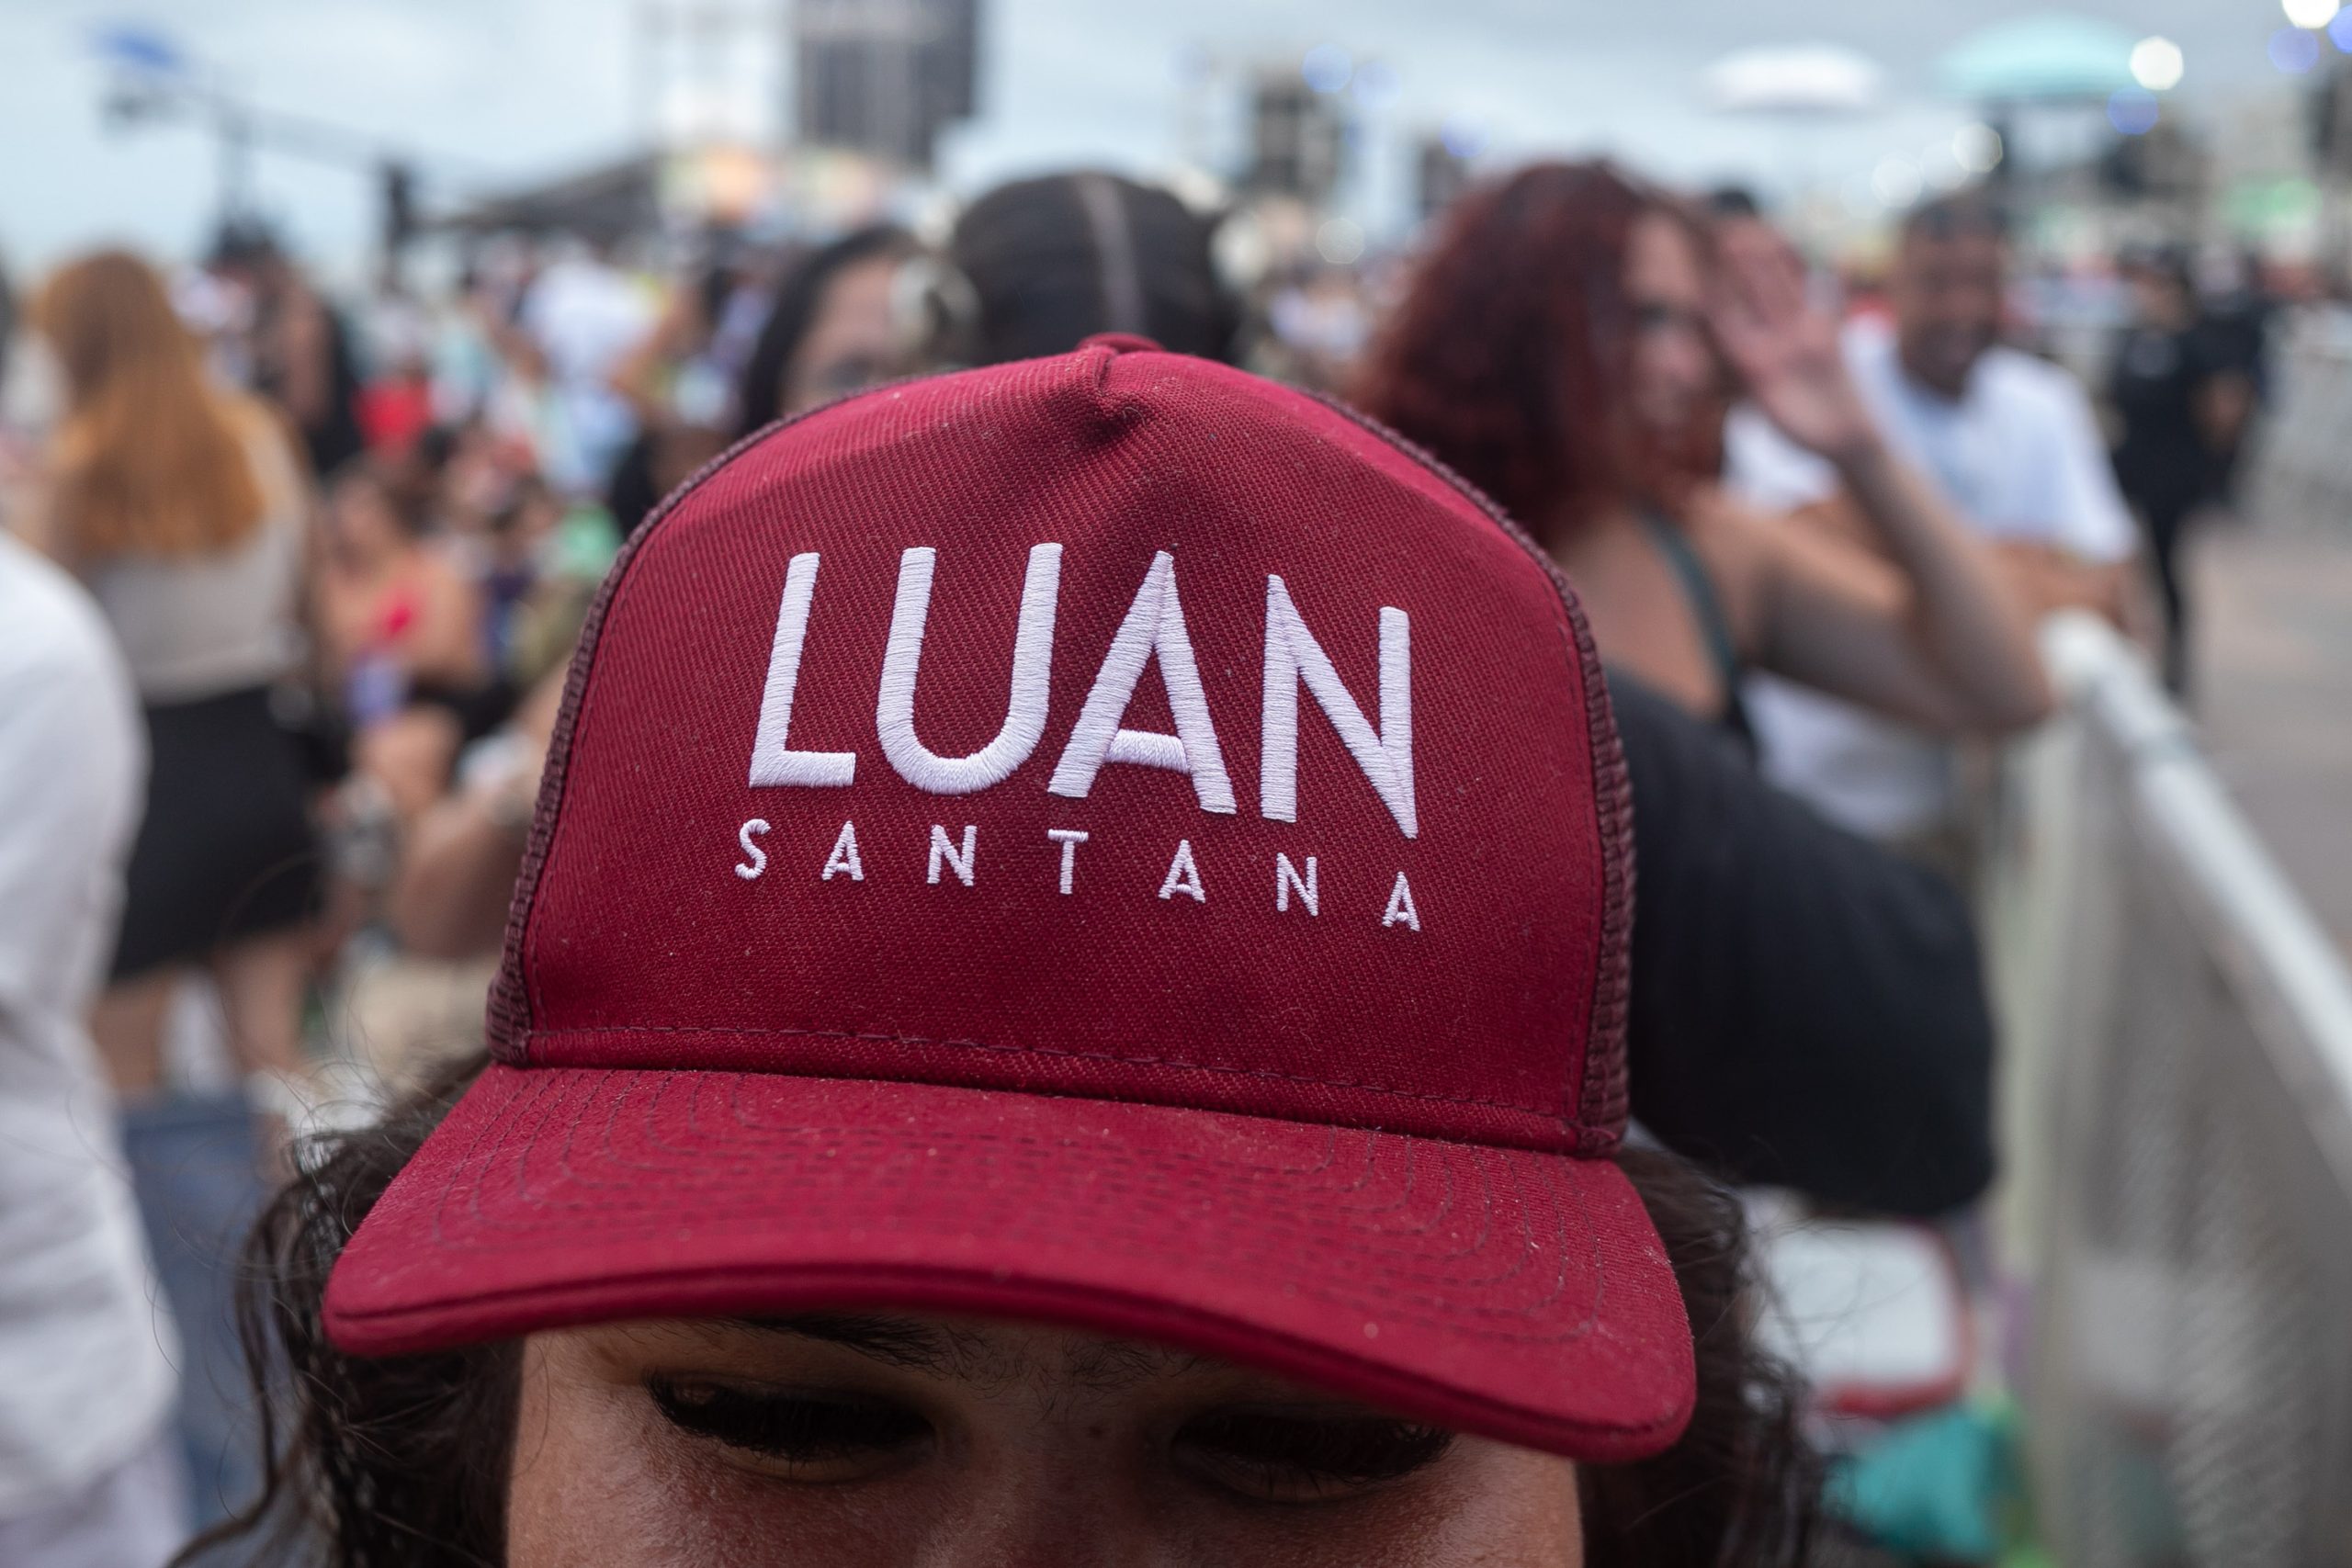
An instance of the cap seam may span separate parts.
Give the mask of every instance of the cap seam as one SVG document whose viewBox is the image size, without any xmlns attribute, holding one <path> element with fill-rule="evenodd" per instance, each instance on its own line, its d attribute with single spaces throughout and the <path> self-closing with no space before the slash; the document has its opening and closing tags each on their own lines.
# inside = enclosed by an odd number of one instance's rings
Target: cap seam
<svg viewBox="0 0 2352 1568">
<path fill-rule="evenodd" d="M 1631 942 L 1634 893 L 1632 787 L 1595 643 L 1578 601 L 1558 564 L 1497 502 L 1439 458 L 1373 417 L 1326 392 L 1306 391 L 1305 395 L 1396 448 L 1455 490 L 1520 547 L 1548 579 L 1566 625 L 1561 628 L 1571 650 L 1566 660 L 1583 689 L 1594 784 L 1596 831 L 1602 843 L 1602 912 L 1595 941 L 1593 993 L 1589 1000 L 1577 1113 L 1569 1125 L 1605 1140 L 1605 1149 L 1621 1144 L 1627 1112 L 1625 1033 L 1630 1010 Z M 1590 1043 L 1597 1034 L 1607 1042 L 1608 1072 L 1596 1076 Z"/>
<path fill-rule="evenodd" d="M 1286 1190 L 1277 1212 L 1262 1214 L 1249 1227 L 1262 1239 L 1282 1232 L 1331 1237 L 1334 1226 L 1347 1226 L 1351 1258 L 1380 1263 L 1379 1278 L 1340 1277 L 1307 1269 L 1297 1282 L 1302 1291 L 1332 1305 L 1380 1311 L 1393 1321 L 1470 1335 L 1487 1341 L 1564 1346 L 1592 1333 L 1607 1294 L 1610 1273 L 1601 1257 L 1592 1258 L 1593 1300 L 1579 1320 L 1547 1333 L 1522 1332 L 1572 1288 L 1557 1268 L 1535 1302 L 1495 1307 L 1464 1300 L 1457 1292 L 1471 1286 L 1508 1291 L 1536 1277 L 1527 1271 L 1549 1258 L 1565 1264 L 1577 1241 L 1594 1235 L 1589 1207 L 1577 1196 L 1577 1224 L 1557 1202 L 1549 1205 L 1551 1246 L 1535 1238 L 1521 1209 L 1518 1246 L 1504 1271 L 1473 1278 L 1448 1275 L 1442 1266 L 1484 1251 L 1496 1234 L 1492 1181 L 1483 1193 L 1478 1240 L 1468 1248 L 1433 1257 L 1386 1245 L 1396 1234 L 1364 1224 L 1364 1215 L 1317 1208 L 1317 1195 Z M 434 1205 L 434 1242 L 436 1257 L 509 1258 L 571 1222 L 594 1224 L 601 1244 L 625 1245 L 649 1226 L 669 1231 L 677 1224 L 675 1207 L 624 1209 L 592 1201 L 551 1201 L 536 1197 L 501 1219 L 484 1214 L 480 1176 L 453 1168 Z M 1167 1219 L 1195 1212 L 1184 1193 L 1126 1192 L 1118 1216 L 1096 1215 L 1089 1233 L 1089 1251 L 1142 1261 L 1156 1258 Z M 1360 1132 L 1351 1135 L 1405 1145 L 1408 1162 L 1431 1145 L 1472 1156 L 1591 1164 L 1553 1151 L 1503 1150 L 1389 1134 Z M 978 1151 L 994 1145 L 1012 1156 L 1071 1151 L 1072 1140 L 965 1138 L 931 1132 L 926 1144 L 952 1143 Z M 543 1117 L 537 1127 L 560 1131 L 562 1163 L 572 1171 L 571 1141 L 582 1133 L 582 1111 L 574 1104 L 569 1117 Z M 482 1226 L 460 1240 L 449 1238 L 443 1218 L 457 1204 Z M 1228 1178 L 1238 1173 L 1232 1165 L 1179 1155 L 1175 1163 Z M 1148 1190 L 1165 1179 L 1182 1184 L 1187 1172 L 1162 1166 L 1140 1174 Z M 1303 1241 L 1286 1257 L 1303 1269 L 1317 1254 Z M 629 1162 L 632 1173 L 673 1170 L 639 1157 Z M 1025 1238 L 1007 1235 L 1006 1247 L 1026 1246 Z M 1104 1191 L 1121 1190 L 1116 1175 Z"/>
<path fill-rule="evenodd" d="M 1166 1303 L 1146 1295 L 1089 1287 L 1081 1292 L 1092 1300 L 1107 1297 L 1144 1307 L 1159 1316 L 1185 1316 L 1261 1336 L 1311 1357 L 1345 1362 L 1384 1379 L 1408 1382 L 1451 1404 L 1475 1404 L 1542 1426 L 1622 1436 L 1637 1442 L 1659 1432 L 1679 1428 L 1688 1414 L 1681 1412 L 1637 1425 L 1550 1415 L 1469 1392 L 1385 1361 L 1351 1355 L 1339 1348 L 1221 1314 L 1178 1308 L 1172 1314 Z M 598 1279 L 594 1287 L 604 1291 L 639 1281 L 672 1284 L 703 1276 L 722 1282 L 734 1271 L 722 1269 L 677 1270 L 666 1269 Z M 380 1323 L 427 1314 L 435 1310 L 397 1306 L 375 1307 L 338 1303 L 333 1315 L 345 1323 Z M 912 1277 L 933 1281 L 998 1282 L 985 1270 L 902 1265 L 896 1268 Z M 526 1301 L 548 1292 L 548 1287 L 525 1285 L 476 1293 L 466 1298 L 469 1306 Z"/>
<path fill-rule="evenodd" d="M 1556 1109 L 1515 1101 L 1419 1091 L 1353 1080 L 1320 1078 L 1267 1069 L 1238 1067 L 1176 1058 L 1058 1049 L 1046 1046 L 996 1044 L 973 1039 L 953 1039 L 879 1032 L 788 1027 L 675 1025 L 587 1025 L 528 1030 L 534 1038 L 558 1038 L 574 1035 L 704 1034 L 832 1039 L 973 1049 L 998 1054 L 1098 1061 L 1112 1065 L 1166 1066 L 1230 1076 L 1267 1078 L 1322 1088 L 1354 1089 L 1410 1100 L 1515 1111 L 1550 1122 L 1558 1121 Z M 1592 1130 L 1570 1125 L 1569 1131 L 1579 1135 Z"/>
<path fill-rule="evenodd" d="M 553 840 L 555 824 L 567 784 L 573 739 L 605 620 L 652 533 L 675 510 L 721 469 L 778 431 L 858 400 L 889 393 L 920 378 L 904 378 L 854 391 L 797 413 L 781 417 L 743 436 L 701 466 L 658 503 L 626 538 L 583 618 L 550 738 L 530 831 L 511 898 L 499 969 L 485 1004 L 485 1040 L 493 1058 L 526 1062 L 533 1019 L 545 1015 L 537 982 L 525 964 L 529 923 Z"/>
<path fill-rule="evenodd" d="M 521 1144 L 535 1152 L 545 1147 L 565 1171 L 574 1170 L 574 1143 L 591 1120 L 578 1095 L 568 1092 L 581 1079 L 613 1077 L 592 1069 L 559 1070 L 576 1083 L 548 1087 L 541 1081 L 548 1073 L 509 1068 L 524 1082 L 508 1086 L 505 1100 L 484 1118 L 466 1153 L 443 1167 L 447 1178 L 431 1204 L 434 1213 L 432 1239 L 436 1248 L 447 1254 L 478 1254 L 504 1246 L 503 1240 L 475 1235 L 462 1242 L 451 1242 L 443 1221 L 465 1188 L 464 1208 L 475 1219 L 484 1218 L 480 1179 L 486 1172 L 472 1157 L 481 1137 L 501 1128 L 522 1131 Z M 1594 1164 L 1561 1151 L 1468 1143 L 1441 1136 L 1415 1135 L 1366 1128 L 1351 1129 L 1317 1123 L 1310 1129 L 1332 1142 L 1342 1137 L 1363 1140 L 1367 1169 L 1381 1144 L 1403 1145 L 1409 1170 L 1424 1152 L 1442 1149 L 1466 1156 L 1483 1165 L 1487 1158 L 1498 1160 L 1509 1169 L 1522 1170 L 1521 1161 Z M 1030 1134 L 958 1131 L 926 1133 L 926 1144 L 950 1143 L 971 1148 L 998 1148 L 1017 1153 L 1068 1151 L 1081 1146 L 1081 1141 L 1067 1135 L 1052 1138 Z M 1161 1149 L 1153 1161 L 1171 1159 L 1184 1166 L 1208 1168 L 1226 1176 L 1279 1177 L 1312 1175 L 1312 1168 L 1271 1169 L 1255 1162 L 1236 1162 L 1191 1151 Z M 507 1233 L 545 1228 L 519 1223 L 529 1215 L 576 1214 L 592 1207 L 609 1226 L 625 1226 L 629 1220 L 650 1221 L 655 1216 L 642 1210 L 623 1213 L 608 1205 L 589 1205 L 531 1201 L 527 1215 L 500 1228 Z M 1442 1320 L 1426 1315 L 1431 1303 L 1389 1285 L 1360 1282 L 1357 1288 L 1388 1299 L 1378 1303 L 1383 1310 L 1434 1325 Z M 1193 1107 L 1129 1105 L 1125 1108 L 1180 1118 L 1205 1114 L 1229 1120 L 1269 1120 L 1241 1112 L 1203 1112 Z M 634 1080 L 655 1079 L 647 1092 L 658 1097 L 670 1088 L 672 1079 L 709 1076 L 701 1074 L 622 1069 L 618 1075 Z M 639 1086 L 634 1081 L 619 1089 L 619 1098 L 605 1102 L 605 1136 L 596 1140 L 597 1147 L 609 1149 L 612 1121 L 620 1111 L 623 1100 L 637 1097 Z M 758 1135 L 769 1129 L 743 1122 L 733 1096 L 746 1075 L 731 1074 L 727 1105 L 739 1131 Z M 1482 1253 L 1492 1232 L 1491 1184 L 1476 1237 L 1466 1251 Z M 1524 1320 L 1529 1309 L 1494 1310 L 1451 1303 L 1446 1310 Z M 1399 1255 L 1376 1244 L 1400 1233 L 1385 1230 L 1358 1250 L 1393 1259 Z M 797 1123 L 807 1134 L 849 1138 L 852 1130 L 820 1123 Z M 680 1169 L 648 1161 L 641 1154 L 628 1162 L 633 1174 Z M 1549 1344 L 1582 1336 L 1589 1325 L 1590 1317 L 1568 1333 L 1542 1337 Z M 1267 1224 L 1295 1223 L 1304 1209 L 1268 1217 Z M 1543 1244 L 1532 1242 L 1521 1249 L 1520 1260 L 1546 1250 Z M 1363 1189 L 1364 1176 L 1324 1197 Z M 1130 1213 L 1148 1210 L 1152 1197 L 1137 1197 Z M 1595 1258 L 1594 1278 L 1605 1285 L 1606 1270 L 1600 1259 Z M 1097 1231 L 1098 1239 L 1105 1247 L 1113 1245 L 1112 1232 Z M 1584 1218 L 1591 1218 L 1584 1196 L 1574 1200 Z M 663 1208 L 661 1221 L 665 1226 L 675 1219 L 673 1212 Z M 515 1146 L 516 1139 L 500 1136 L 497 1141 L 501 1148 Z M 1453 1204 L 1453 1171 L 1449 1169 L 1447 1208 Z M 1308 1131 L 1306 1124 L 1283 1120 L 1278 1124 Z M 914 1089 L 938 1090 L 939 1085 L 906 1085 Z M 1521 1228 L 1523 1242 L 1530 1236 L 1523 1214 Z M 686 1092 L 698 1097 L 703 1086 L 695 1083 Z M 731 1153 L 738 1145 L 720 1144 L 713 1146 Z M 1349 1217 L 1361 1224 L 1365 1215 L 1360 1211 Z M 687 1153 L 674 1145 L 662 1145 L 666 1152 Z M 1481 1328 L 1482 1337 L 1495 1337 L 1495 1330 Z M 1499 1283 L 1500 1276 L 1489 1276 L 1485 1283 Z M 1401 1277 L 1392 1269 L 1386 1276 L 1392 1280 Z M 982 1091 L 945 1090 L 950 1095 Z M 1464 1255 L 1457 1252 L 1429 1262 Z M 1169 1174 L 1164 1165 L 1156 1174 Z M 617 1228 L 603 1234 L 618 1235 Z"/>
</svg>

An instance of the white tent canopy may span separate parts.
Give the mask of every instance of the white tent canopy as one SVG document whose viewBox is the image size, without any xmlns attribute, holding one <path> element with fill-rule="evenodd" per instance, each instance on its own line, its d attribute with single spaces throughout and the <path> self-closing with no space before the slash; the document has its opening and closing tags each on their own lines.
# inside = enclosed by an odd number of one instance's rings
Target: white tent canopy
<svg viewBox="0 0 2352 1568">
<path fill-rule="evenodd" d="M 1875 62 L 1850 49 L 1828 43 L 1750 48 L 1726 55 L 1707 69 L 1702 81 L 1706 98 L 1715 108 L 1729 112 L 1803 115 L 1860 113 L 1876 106 L 1884 74 Z"/>
</svg>

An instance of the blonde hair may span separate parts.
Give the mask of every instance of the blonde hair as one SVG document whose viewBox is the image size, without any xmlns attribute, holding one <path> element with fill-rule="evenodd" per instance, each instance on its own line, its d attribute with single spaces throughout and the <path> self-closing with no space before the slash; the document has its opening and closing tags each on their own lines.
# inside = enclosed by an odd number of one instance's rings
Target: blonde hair
<svg viewBox="0 0 2352 1568">
<path fill-rule="evenodd" d="M 126 251 L 101 251 L 65 265 L 46 282 L 33 317 L 56 355 L 66 379 L 68 407 L 54 446 L 54 527 L 59 552 L 71 559 L 93 560 L 125 555 L 185 556 L 218 551 L 246 538 L 262 522 L 266 501 L 245 442 L 257 423 L 268 417 L 256 404 L 208 384 L 196 340 L 178 318 L 156 271 Z"/>
</svg>

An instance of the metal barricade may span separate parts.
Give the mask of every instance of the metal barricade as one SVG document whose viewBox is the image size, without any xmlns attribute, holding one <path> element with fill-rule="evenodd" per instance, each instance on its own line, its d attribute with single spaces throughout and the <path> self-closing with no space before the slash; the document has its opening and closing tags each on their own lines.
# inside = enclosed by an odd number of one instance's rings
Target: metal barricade
<svg viewBox="0 0 2352 1568">
<path fill-rule="evenodd" d="M 2030 1283 L 2021 1383 L 2031 1488 L 2042 1536 L 2066 1568 L 2352 1568 L 2352 984 L 2344 964 L 2223 792 L 2138 657 L 2101 623 L 2066 616 L 2047 628 L 2045 649 L 2065 699 L 2064 716 L 2012 759 L 2010 805 L 1987 879 L 1989 947 L 2007 1035 L 2002 1098 L 2007 1169 L 1998 1213 L 2012 1263 Z"/>
<path fill-rule="evenodd" d="M 2303 310 L 2290 323 L 2271 354 L 2273 384 L 2266 411 L 2256 424 L 2246 462 L 2243 512 L 2265 519 L 2266 525 L 2333 532 L 2352 529 L 2352 470 L 2343 459 L 2352 442 L 2352 315 L 2331 306 Z"/>
</svg>

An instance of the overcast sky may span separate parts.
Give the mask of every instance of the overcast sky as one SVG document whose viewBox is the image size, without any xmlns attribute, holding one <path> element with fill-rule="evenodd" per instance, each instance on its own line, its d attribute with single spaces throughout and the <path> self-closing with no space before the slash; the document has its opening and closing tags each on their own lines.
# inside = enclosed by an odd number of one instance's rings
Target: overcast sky
<svg viewBox="0 0 2352 1568">
<path fill-rule="evenodd" d="M 1327 41 L 1395 68 L 1398 93 L 1370 127 L 1366 203 L 1393 189 L 1405 132 L 1460 114 L 1488 127 L 1498 152 L 1608 150 L 1671 178 L 1849 178 L 1889 154 L 1914 155 L 1966 117 L 1933 91 L 1933 61 L 1985 23 L 2044 7 L 1957 0 L 986 0 L 981 118 L 952 134 L 944 165 L 950 183 L 967 191 L 1017 171 L 1093 160 L 1145 172 L 1169 167 L 1186 145 L 1186 58 L 1291 58 Z M 32 268 L 96 240 L 129 240 L 177 255 L 201 243 L 216 191 L 209 143 L 186 128 L 108 133 L 96 113 L 102 73 L 89 39 L 102 23 L 129 18 L 159 26 L 269 107 L 332 119 L 435 155 L 483 186 L 553 173 L 630 148 L 649 130 L 636 0 L 190 0 L 129 9 L 69 0 L 0 0 L 0 256 Z M 1833 130 L 1799 132 L 1724 118 L 1702 106 L 1697 78 L 1707 62 L 1743 45 L 1833 40 L 1865 51 L 1888 71 L 1890 107 Z M 2184 109 L 2285 84 L 2267 63 L 2264 46 L 2281 18 L 2273 0 L 2078 0 L 2071 8 L 2176 39 L 2187 54 Z M 265 157 L 258 180 L 265 205 L 311 252 L 349 258 L 363 247 L 374 223 L 373 191 L 353 175 Z M 745 71 L 757 73 L 772 53 L 746 33 Z M 745 14 L 772 11 L 769 0 L 731 0 Z"/>
</svg>

